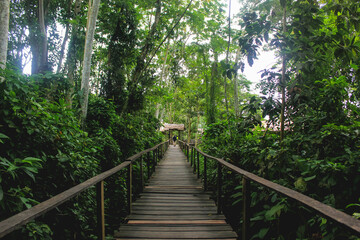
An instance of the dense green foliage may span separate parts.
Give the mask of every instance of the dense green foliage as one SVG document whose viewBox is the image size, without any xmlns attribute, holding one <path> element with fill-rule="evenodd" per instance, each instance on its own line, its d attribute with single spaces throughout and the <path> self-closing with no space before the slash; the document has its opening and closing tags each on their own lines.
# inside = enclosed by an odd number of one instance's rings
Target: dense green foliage
<svg viewBox="0 0 360 240">
<path fill-rule="evenodd" d="M 268 4 L 273 1 L 265 1 L 264 3 L 247 10 L 242 17 L 244 34 L 240 38 L 239 44 L 250 66 L 257 57 L 257 51 L 264 43 L 278 52 L 286 60 L 285 82 L 282 82 L 282 75 L 277 66 L 263 71 L 260 87 L 263 95 L 262 99 L 250 99 L 241 118 L 230 118 L 208 126 L 203 138 L 203 148 L 210 153 L 227 159 L 242 168 L 287 187 L 294 189 L 320 201 L 355 216 L 358 211 L 356 204 L 359 200 L 360 169 L 359 154 L 359 133 L 358 76 L 360 51 L 359 26 L 359 3 L 331 1 L 322 4 L 317 1 L 281 1 L 278 9 Z M 261 187 L 253 185 L 256 190 L 252 194 L 252 221 L 254 239 L 353 239 L 349 233 L 291 201 Z M 238 211 L 241 195 L 236 190 L 242 190 L 232 175 L 224 186 L 227 190 L 225 199 L 232 197 L 224 211 L 239 221 L 232 213 Z M 282 104 L 285 104 L 285 137 L 280 139 L 280 112 Z M 281 8 L 287 8 L 286 16 L 287 20 L 285 31 L 279 16 L 283 15 Z M 286 90 L 285 102 L 281 102 L 277 95 L 284 86 Z M 259 123 L 257 113 L 261 113 L 267 120 L 267 127 Z"/>
<path fill-rule="evenodd" d="M 47 99 L 47 92 L 52 91 L 44 82 L 53 79 L 60 81 L 55 75 L 38 75 L 34 77 L 25 77 L 8 69 L 4 74 L 6 81 L 1 84 L 1 122 L 0 167 L 1 171 L 0 188 L 0 202 L 2 220 L 35 204 L 45 200 L 122 162 L 128 157 L 161 141 L 161 136 L 155 132 L 159 122 L 147 113 L 129 114 L 121 118 L 116 114 L 114 104 L 96 96 L 91 97 L 89 116 L 87 124 L 84 131 L 74 110 L 70 109 L 63 99 L 61 86 L 57 86 L 57 95 L 51 95 L 51 99 Z M 24 238 L 45 239 L 52 234 L 58 239 L 62 235 L 64 240 L 78 234 L 77 239 L 81 238 L 86 239 L 95 234 L 95 211 L 96 202 L 93 188 L 69 203 L 47 214 L 40 220 L 49 224 L 50 228 L 40 223 L 32 223 L 27 226 L 29 236 Z M 112 201 L 107 202 L 109 208 L 116 209 L 119 219 L 113 220 L 109 219 L 108 225 L 117 224 L 120 219 L 126 215 L 125 205 L 114 199 L 125 199 L 124 181 L 114 180 L 107 182 L 109 190 L 117 183 L 116 191 L 112 191 Z M 21 239 L 19 235 L 9 237 Z"/>
</svg>

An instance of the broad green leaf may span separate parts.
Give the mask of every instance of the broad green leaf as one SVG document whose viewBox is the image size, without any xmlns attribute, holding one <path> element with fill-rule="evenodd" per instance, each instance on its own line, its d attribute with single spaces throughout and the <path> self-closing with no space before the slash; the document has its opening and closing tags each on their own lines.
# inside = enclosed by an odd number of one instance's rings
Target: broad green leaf
<svg viewBox="0 0 360 240">
<path fill-rule="evenodd" d="M 269 230 L 269 228 L 264 228 L 260 230 L 258 234 L 259 238 L 262 239 L 265 237 Z"/>
<path fill-rule="evenodd" d="M 38 158 L 31 157 L 27 157 L 21 161 L 24 163 L 28 163 L 32 165 L 33 165 L 34 162 L 41 162 L 42 160 Z"/>
<path fill-rule="evenodd" d="M 274 206 L 269 210 L 265 213 L 265 217 L 267 220 L 271 220 L 275 218 L 275 217 L 280 215 L 281 211 L 285 206 L 286 205 L 281 204 L 280 205 L 276 205 Z"/>
<path fill-rule="evenodd" d="M 312 180 L 316 178 L 316 175 L 310 177 L 304 178 L 304 182 L 305 180 L 306 182 Z"/>
<path fill-rule="evenodd" d="M 30 200 L 24 197 L 20 197 L 20 199 L 23 203 L 28 209 L 32 207 L 31 204 L 28 203 L 29 201 Z"/>
</svg>

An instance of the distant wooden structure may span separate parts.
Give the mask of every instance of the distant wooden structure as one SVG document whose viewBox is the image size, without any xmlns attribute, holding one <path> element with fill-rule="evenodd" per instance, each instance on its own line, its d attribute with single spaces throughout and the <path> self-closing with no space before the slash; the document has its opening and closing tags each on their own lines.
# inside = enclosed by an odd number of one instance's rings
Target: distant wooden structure
<svg viewBox="0 0 360 240">
<path fill-rule="evenodd" d="M 183 124 L 171 124 L 165 123 L 164 122 L 163 127 L 160 127 L 160 131 L 166 133 L 164 132 L 168 131 L 168 135 L 172 142 L 172 138 L 171 131 L 176 130 L 178 131 L 178 139 L 180 139 L 181 134 L 182 133 L 180 132 L 185 130 L 185 125 Z"/>
</svg>

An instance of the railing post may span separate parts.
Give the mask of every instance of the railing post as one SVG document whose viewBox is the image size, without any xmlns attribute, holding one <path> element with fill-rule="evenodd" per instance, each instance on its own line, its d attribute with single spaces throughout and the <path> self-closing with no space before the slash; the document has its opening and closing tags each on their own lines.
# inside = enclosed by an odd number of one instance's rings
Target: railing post
<svg viewBox="0 0 360 240">
<path fill-rule="evenodd" d="M 156 162 L 155 164 L 156 159 L 155 161 L 156 157 L 156 153 L 154 149 L 153 151 L 152 166 L 152 172 L 156 171 L 155 170 Z"/>
<path fill-rule="evenodd" d="M 132 173 L 132 164 L 131 162 L 128 168 L 127 179 L 127 196 L 128 210 L 129 215 L 132 211 L 132 182 L 133 178 Z"/>
<path fill-rule="evenodd" d="M 199 180 L 200 176 L 200 162 L 199 157 L 200 159 L 199 153 L 197 150 L 197 177 Z"/>
<path fill-rule="evenodd" d="M 189 146 L 190 150 L 190 165 L 193 166 L 193 148 Z"/>
<path fill-rule="evenodd" d="M 193 172 L 196 173 L 196 166 L 195 153 L 195 149 L 193 146 L 192 150 L 193 149 L 192 153 L 193 165 Z"/>
<path fill-rule="evenodd" d="M 159 150 L 157 147 L 155 151 L 156 151 L 156 162 L 155 160 L 156 164 L 157 165 L 159 158 Z"/>
<path fill-rule="evenodd" d="M 221 198 L 222 190 L 222 166 L 220 162 L 218 162 L 217 171 L 217 213 L 220 214 L 221 214 Z"/>
<path fill-rule="evenodd" d="M 141 192 L 144 188 L 144 184 L 145 186 L 144 181 L 144 177 L 143 162 L 143 156 L 141 156 L 140 159 L 140 174 L 141 188 Z"/>
<path fill-rule="evenodd" d="M 189 145 L 187 145 L 187 158 L 190 163 L 189 154 Z"/>
<path fill-rule="evenodd" d="M 250 182 L 247 178 L 243 176 L 242 180 L 242 184 L 243 202 L 243 216 L 242 235 L 242 239 L 244 240 L 248 240 L 250 235 L 249 233 L 250 219 L 250 204 L 251 200 L 250 191 Z"/>
<path fill-rule="evenodd" d="M 97 208 L 97 221 L 98 235 L 98 239 L 101 240 L 105 240 L 105 218 L 104 199 L 104 181 L 102 181 L 96 184 L 96 188 Z"/>
<path fill-rule="evenodd" d="M 150 168 L 151 164 L 150 166 L 150 152 L 147 152 L 147 170 L 148 176 L 147 180 L 151 179 L 150 178 L 151 173 Z"/>
<path fill-rule="evenodd" d="M 204 179 L 204 191 L 207 191 L 207 158 L 208 157 L 204 156 L 204 177 L 203 175 Z"/>
</svg>

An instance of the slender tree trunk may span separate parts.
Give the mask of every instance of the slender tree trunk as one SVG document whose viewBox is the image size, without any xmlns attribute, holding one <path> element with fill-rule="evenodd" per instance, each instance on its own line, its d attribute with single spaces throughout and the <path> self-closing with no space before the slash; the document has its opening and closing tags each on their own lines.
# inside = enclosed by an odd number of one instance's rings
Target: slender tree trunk
<svg viewBox="0 0 360 240">
<path fill-rule="evenodd" d="M 78 41 L 78 26 L 73 24 L 72 29 L 71 36 L 69 45 L 68 49 L 67 62 L 66 60 L 67 72 L 67 76 L 70 87 L 70 88 L 66 96 L 66 100 L 68 104 L 69 107 L 72 108 L 72 97 L 75 91 L 75 84 L 74 77 L 75 79 L 76 61 L 76 45 Z M 78 15 L 80 11 L 81 4 L 81 0 L 77 0 L 75 1 L 74 10 L 74 17 L 75 19 Z M 72 5 L 72 0 L 70 0 L 70 5 Z"/>
<path fill-rule="evenodd" d="M 66 24 L 65 36 L 64 37 L 60 52 L 59 56 L 59 60 L 56 73 L 59 73 L 61 69 L 63 59 L 66 45 L 68 39 L 69 31 L 69 24 Z"/>
<path fill-rule="evenodd" d="M 138 81 L 145 66 L 145 60 L 146 56 L 150 53 L 154 39 L 153 39 L 156 32 L 156 29 L 160 21 L 161 11 L 161 0 L 156 0 L 156 9 L 155 18 L 150 30 L 146 38 L 145 43 L 141 51 L 141 53 L 138 59 L 137 60 L 137 64 L 130 83 L 128 89 L 129 87 L 130 94 L 136 86 L 136 84 Z M 125 102 L 124 102 L 122 110 L 120 116 L 127 110 L 129 98 L 126 98 Z"/>
<path fill-rule="evenodd" d="M 169 113 L 168 116 L 170 125 L 171 124 L 173 123 L 172 116 L 172 103 L 169 103 Z"/>
<path fill-rule="evenodd" d="M 39 42 L 40 42 L 38 34 L 40 30 L 39 31 L 38 16 L 38 11 L 36 11 L 38 8 L 36 2 L 30 1 L 24 1 L 25 8 L 24 9 L 25 15 L 28 25 L 28 30 L 29 34 L 28 39 L 30 47 L 30 51 L 32 56 L 31 61 L 31 74 L 35 74 L 38 73 L 39 65 L 40 54 L 39 51 Z"/>
<path fill-rule="evenodd" d="M 236 118 L 240 116 L 239 111 L 239 107 L 238 90 L 238 81 L 237 77 L 235 77 L 233 78 L 234 90 L 234 106 Z M 237 66 L 240 56 L 241 52 L 239 47 L 236 54 L 235 63 Z M 238 70 L 237 68 L 236 71 Z"/>
<path fill-rule="evenodd" d="M 228 24 L 228 43 L 226 57 L 226 64 L 228 64 L 229 60 L 229 55 L 231 39 L 231 0 L 229 0 L 229 7 Z M 227 76 L 225 76 L 224 79 L 224 92 L 225 102 L 227 117 L 229 120 L 229 109 L 228 105 L 227 90 Z"/>
<path fill-rule="evenodd" d="M 159 119 L 157 118 L 159 118 L 160 109 L 160 105 L 161 107 L 160 103 L 157 103 L 156 106 L 155 118 Z"/>
<path fill-rule="evenodd" d="M 229 110 L 228 105 L 227 90 L 227 78 L 225 75 L 224 80 L 224 92 L 225 104 L 227 117 L 229 118 Z"/>
<path fill-rule="evenodd" d="M 200 116 L 199 110 L 198 108 L 197 115 L 196 129 L 195 138 L 195 147 L 197 147 L 198 141 L 198 131 Z"/>
<path fill-rule="evenodd" d="M 216 121 L 216 116 L 215 95 L 215 82 L 218 76 L 218 61 L 217 63 L 218 57 L 216 52 L 215 55 L 215 60 L 212 65 L 212 69 L 210 81 L 209 92 L 209 109 L 207 123 L 210 124 L 215 123 Z"/>
<path fill-rule="evenodd" d="M 281 142 L 284 138 L 284 133 L 285 113 L 285 90 L 286 64 L 285 54 L 283 50 L 282 63 L 282 74 L 280 83 L 281 89 L 281 97 L 282 101 L 281 106 L 280 125 L 280 140 Z M 283 32 L 285 38 L 286 28 L 286 1 L 283 6 Z"/>
<path fill-rule="evenodd" d="M 161 123 L 164 117 L 165 108 L 163 107 L 160 114 L 160 118 L 159 119 Z"/>
<path fill-rule="evenodd" d="M 188 118 L 188 133 L 187 142 L 189 145 L 191 138 L 191 116 L 189 113 Z"/>
<path fill-rule="evenodd" d="M 44 0 L 39 0 L 39 9 L 38 18 L 40 29 L 41 34 L 40 39 L 40 61 L 39 68 L 37 72 L 43 72 L 47 70 L 49 70 L 48 61 L 48 49 L 47 45 L 48 45 L 47 37 L 47 33 L 45 23 L 45 11 Z"/>
<path fill-rule="evenodd" d="M 0 0 L 0 68 L 6 69 L 6 66 L 7 57 L 8 39 L 9 17 L 10 1 L 11 0 Z M 0 78 L 0 82 L 4 82 L 4 78 Z"/>
<path fill-rule="evenodd" d="M 87 30 L 86 34 L 84 54 L 83 67 L 81 86 L 81 90 L 82 94 L 80 102 L 81 108 L 81 119 L 84 124 L 87 114 L 88 105 L 89 85 L 91 66 L 92 47 L 96 26 L 96 21 L 99 8 L 100 4 L 100 0 L 93 0 L 92 5 L 89 9 L 88 17 Z"/>
<path fill-rule="evenodd" d="M 161 72 L 160 79 L 160 80 L 164 82 L 164 76 L 166 77 L 165 73 L 167 64 L 167 61 L 169 49 L 169 44 L 170 46 L 169 40 L 168 43 L 166 47 L 165 57 Z"/>
</svg>

